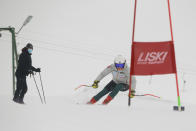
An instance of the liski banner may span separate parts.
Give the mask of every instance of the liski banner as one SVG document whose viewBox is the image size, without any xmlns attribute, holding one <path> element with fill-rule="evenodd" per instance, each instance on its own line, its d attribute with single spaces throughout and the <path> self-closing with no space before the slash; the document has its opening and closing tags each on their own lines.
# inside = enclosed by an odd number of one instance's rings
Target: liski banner
<svg viewBox="0 0 196 131">
<path fill-rule="evenodd" d="M 132 70 L 132 75 L 148 75 L 167 74 L 176 73 L 175 55 L 174 50 L 174 46 L 173 41 L 168 41 L 164 42 L 133 42 L 132 47 L 133 54 L 132 52 L 134 62 L 132 64 L 134 70 Z"/>
</svg>

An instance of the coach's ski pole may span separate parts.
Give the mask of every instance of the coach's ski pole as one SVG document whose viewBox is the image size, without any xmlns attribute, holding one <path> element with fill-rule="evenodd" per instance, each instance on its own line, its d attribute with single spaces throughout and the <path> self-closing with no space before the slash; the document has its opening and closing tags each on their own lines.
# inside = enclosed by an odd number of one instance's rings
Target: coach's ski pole
<svg viewBox="0 0 196 131">
<path fill-rule="evenodd" d="M 32 74 L 36 87 L 40 98 L 42 105 L 43 103 L 43 101 L 39 90 L 35 79 L 34 74 Z"/>
<path fill-rule="evenodd" d="M 39 71 L 40 80 L 42 88 L 43 95 L 45 104 L 46 104 L 46 100 L 44 90 L 42 81 L 41 77 L 41 73 Z"/>
</svg>

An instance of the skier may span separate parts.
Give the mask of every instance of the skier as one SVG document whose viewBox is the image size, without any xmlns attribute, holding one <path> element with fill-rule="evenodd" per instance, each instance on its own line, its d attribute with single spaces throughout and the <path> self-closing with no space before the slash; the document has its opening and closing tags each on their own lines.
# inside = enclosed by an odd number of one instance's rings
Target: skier
<svg viewBox="0 0 196 131">
<path fill-rule="evenodd" d="M 118 55 L 114 60 L 114 64 L 109 65 L 107 68 L 100 73 L 94 82 L 92 86 L 94 88 L 98 88 L 98 83 L 106 76 L 111 73 L 112 73 L 113 77 L 113 80 L 112 80 L 106 85 L 102 91 L 101 91 L 90 100 L 87 104 L 93 104 L 95 103 L 101 98 L 105 95 L 109 93 L 109 94 L 103 102 L 102 104 L 107 104 L 117 95 L 119 91 L 126 91 L 129 89 L 129 85 L 130 73 L 129 68 L 126 62 L 126 60 L 122 55 Z M 131 96 L 129 97 L 133 98 L 135 94 L 135 91 L 136 81 L 135 77 L 132 77 L 132 85 Z"/>
<path fill-rule="evenodd" d="M 17 70 L 16 71 L 15 76 L 16 74 L 17 84 L 17 88 L 14 95 L 13 101 L 17 103 L 24 104 L 23 98 L 24 100 L 24 95 L 26 94 L 27 90 L 26 76 L 30 75 L 28 74 L 33 74 L 33 71 L 37 72 L 41 72 L 41 69 L 40 68 L 36 68 L 32 66 L 32 61 L 31 57 L 33 49 L 33 45 L 30 43 L 28 43 L 22 50 L 22 52 L 19 57 Z"/>
</svg>

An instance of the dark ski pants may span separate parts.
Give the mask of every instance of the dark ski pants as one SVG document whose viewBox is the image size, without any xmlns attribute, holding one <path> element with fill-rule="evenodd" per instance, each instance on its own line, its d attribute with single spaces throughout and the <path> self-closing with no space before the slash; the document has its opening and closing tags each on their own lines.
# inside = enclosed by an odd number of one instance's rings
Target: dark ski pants
<svg viewBox="0 0 196 131">
<path fill-rule="evenodd" d="M 112 80 L 113 81 L 111 81 L 105 86 L 103 90 L 99 92 L 95 97 L 94 95 L 94 99 L 97 101 L 107 94 L 109 93 L 109 94 L 112 98 L 112 99 L 117 95 L 119 91 L 127 91 L 129 88 L 130 87 L 126 84 L 121 84 L 123 83 L 117 84 Z"/>
<path fill-rule="evenodd" d="M 23 101 L 24 95 L 26 94 L 27 90 L 27 88 L 26 77 L 16 77 L 17 79 L 17 88 L 14 95 L 14 99 L 19 99 Z"/>
</svg>

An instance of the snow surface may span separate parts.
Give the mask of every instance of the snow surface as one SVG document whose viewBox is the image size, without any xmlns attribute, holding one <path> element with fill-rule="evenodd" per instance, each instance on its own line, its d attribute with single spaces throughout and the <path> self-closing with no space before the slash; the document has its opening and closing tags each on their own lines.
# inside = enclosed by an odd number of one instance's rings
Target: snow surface
<svg viewBox="0 0 196 131">
<path fill-rule="evenodd" d="M 193 131 L 196 129 L 195 124 L 195 115 L 196 105 L 190 104 L 185 104 L 186 108 L 185 112 L 177 112 L 172 110 L 172 105 L 176 105 L 176 103 L 172 101 L 164 100 L 158 100 L 157 98 L 143 97 L 137 97 L 133 99 L 131 107 L 127 107 L 127 96 L 123 95 L 119 95 L 116 99 L 106 106 L 98 104 L 95 105 L 77 104 L 73 101 L 71 97 L 47 97 L 48 105 L 41 105 L 39 99 L 26 96 L 27 105 L 19 105 L 7 100 L 10 98 L 1 97 L 1 110 L 0 114 L 1 118 L 1 130 L 6 131 L 18 130 L 19 131 L 33 131 L 37 130 L 42 131 L 63 131 L 67 130 L 72 131 L 82 130 L 87 131 L 103 131 L 112 130 L 116 131 L 123 130 L 130 130 L 141 131 L 145 130 L 154 131 L 166 131 L 164 130 L 185 131 L 183 130 Z"/>
<path fill-rule="evenodd" d="M 196 119 L 196 85 L 195 81 L 196 77 L 196 64 L 195 60 L 196 56 L 195 50 L 196 18 L 196 0 L 170 0 L 171 8 L 178 75 L 179 85 L 182 105 L 185 106 L 185 112 L 179 112 L 173 111 L 173 106 L 177 104 L 176 84 L 174 75 L 146 76 L 137 76 L 137 94 L 141 94 L 150 93 L 162 97 L 160 99 L 149 96 L 135 97 L 132 101 L 131 107 L 127 106 L 128 101 L 127 92 L 120 92 L 110 104 L 106 106 L 101 105 L 104 98 L 94 105 L 86 105 L 85 103 L 91 99 L 91 97 L 101 90 L 111 80 L 111 75 L 107 76 L 100 84 L 99 89 L 93 89 L 86 87 L 75 90 L 73 90 L 81 84 L 91 84 L 99 73 L 106 67 L 113 62 L 114 57 L 119 54 L 125 55 L 128 63 L 130 62 L 130 51 L 132 31 L 133 14 L 134 0 L 57 0 L 19 0 L 15 1 L 11 0 L 0 0 L 0 17 L 1 15 L 0 27 L 7 27 L 11 25 L 18 31 L 24 20 L 28 15 L 33 15 L 33 19 L 29 24 L 25 26 L 17 37 L 18 54 L 27 42 L 31 42 L 34 46 L 32 58 L 34 67 L 41 67 L 42 71 L 42 78 L 46 96 L 47 104 L 42 106 L 33 79 L 29 77 L 27 78 L 28 90 L 24 100 L 27 104 L 23 105 L 16 104 L 12 100 L 12 76 L 11 45 L 11 36 L 9 32 L 1 31 L 0 46 L 0 131 L 76 131 L 80 130 L 85 131 L 128 131 L 126 130 L 139 131 L 195 131 L 196 127 L 195 123 Z M 167 5 L 167 0 L 138 0 L 138 7 L 136 21 L 135 41 L 163 41 L 170 40 L 169 23 Z M 39 76 L 37 73 L 35 77 L 40 88 Z"/>
</svg>

